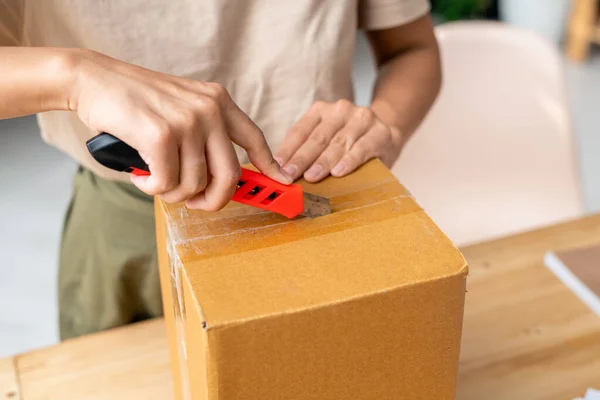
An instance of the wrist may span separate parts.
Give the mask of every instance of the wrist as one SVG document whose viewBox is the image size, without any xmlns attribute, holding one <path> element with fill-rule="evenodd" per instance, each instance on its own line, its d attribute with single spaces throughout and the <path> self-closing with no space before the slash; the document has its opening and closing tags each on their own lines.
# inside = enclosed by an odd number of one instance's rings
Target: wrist
<svg viewBox="0 0 600 400">
<path fill-rule="evenodd" d="M 68 111 L 77 111 L 79 104 L 79 100 L 91 73 L 94 68 L 94 60 L 99 54 L 87 49 L 66 49 L 62 55 L 59 68 L 63 71 L 62 84 L 65 89 L 62 100 L 66 105 Z"/>
<path fill-rule="evenodd" d="M 394 143 L 401 147 L 402 147 L 409 135 L 409 134 L 400 127 L 398 111 L 391 106 L 387 101 L 374 99 L 370 107 L 373 112 L 379 120 L 390 128 Z"/>
<path fill-rule="evenodd" d="M 85 59 L 84 54 L 85 50 L 75 49 L 64 49 L 48 49 L 48 55 L 43 63 L 40 64 L 40 71 L 42 75 L 49 84 L 44 86 L 40 93 L 40 99 L 42 106 L 42 111 L 59 110 L 76 110 L 77 99 L 80 88 L 82 65 Z"/>
<path fill-rule="evenodd" d="M 53 53 L 44 67 L 49 80 L 53 82 L 53 89 L 48 99 L 47 110 L 58 110 L 77 111 L 80 98 L 89 78 L 97 67 L 97 62 L 101 55 L 91 50 L 72 48 L 65 48 Z"/>
</svg>

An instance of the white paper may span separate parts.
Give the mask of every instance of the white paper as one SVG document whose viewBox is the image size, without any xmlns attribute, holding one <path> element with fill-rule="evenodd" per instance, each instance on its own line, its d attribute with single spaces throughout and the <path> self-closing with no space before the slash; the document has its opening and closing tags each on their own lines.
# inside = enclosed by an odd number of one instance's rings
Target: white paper
<svg viewBox="0 0 600 400">
<path fill-rule="evenodd" d="M 582 282 L 579 279 L 553 252 L 547 252 L 544 257 L 544 264 L 549 269 L 583 302 L 597 315 L 600 317 L 600 298 Z M 594 400 L 598 397 L 591 397 Z M 584 400 L 589 400 L 588 398 L 584 398 Z M 598 396 L 596 395 L 592 393 L 593 396 Z"/>
<path fill-rule="evenodd" d="M 575 400 L 600 400 L 600 390 L 590 389 L 592 388 L 588 389 L 585 395 L 585 397 L 582 397 L 574 399 Z"/>
</svg>

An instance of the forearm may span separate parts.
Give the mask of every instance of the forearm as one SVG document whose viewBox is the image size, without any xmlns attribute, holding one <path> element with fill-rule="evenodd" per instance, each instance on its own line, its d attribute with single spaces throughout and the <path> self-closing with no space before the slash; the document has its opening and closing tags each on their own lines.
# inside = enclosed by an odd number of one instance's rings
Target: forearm
<svg viewBox="0 0 600 400">
<path fill-rule="evenodd" d="M 372 109 L 383 122 L 398 129 L 403 134 L 403 141 L 407 140 L 421 123 L 434 101 L 439 91 L 441 83 L 441 69 L 438 49 L 436 45 L 431 45 L 408 50 L 400 54 L 381 65 L 375 87 L 372 102 Z"/>
<path fill-rule="evenodd" d="M 78 50 L 50 48 L 0 47 L 0 119 L 16 117 L 52 110 L 68 110 L 72 108 L 71 101 L 73 91 L 76 85 L 77 77 L 77 66 L 79 62 Z"/>
</svg>

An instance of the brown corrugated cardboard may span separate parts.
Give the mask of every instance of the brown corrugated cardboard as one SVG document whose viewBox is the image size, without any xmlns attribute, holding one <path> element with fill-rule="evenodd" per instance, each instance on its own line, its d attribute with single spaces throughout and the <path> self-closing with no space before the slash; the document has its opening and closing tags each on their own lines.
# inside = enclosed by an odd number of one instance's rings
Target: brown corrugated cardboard
<svg viewBox="0 0 600 400">
<path fill-rule="evenodd" d="M 374 160 L 343 179 L 329 178 L 318 184 L 302 183 L 306 191 L 331 199 L 332 215 L 311 219 L 301 217 L 293 220 L 233 202 L 217 214 L 188 210 L 182 204 L 170 205 L 157 201 L 156 207 L 162 288 L 177 398 L 209 400 L 351 400 L 450 399 L 454 397 L 467 271 L 463 257 L 383 164 Z"/>
</svg>

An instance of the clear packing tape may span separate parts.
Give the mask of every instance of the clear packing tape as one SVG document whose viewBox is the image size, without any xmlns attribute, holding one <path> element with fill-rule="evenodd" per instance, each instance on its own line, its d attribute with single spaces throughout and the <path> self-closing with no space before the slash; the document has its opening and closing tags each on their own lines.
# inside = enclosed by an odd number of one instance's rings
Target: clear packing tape
<svg viewBox="0 0 600 400">
<path fill-rule="evenodd" d="M 171 239 L 171 229 L 167 229 L 167 250 L 170 262 L 170 276 L 176 328 L 176 335 L 180 372 L 180 382 L 174 382 L 180 385 L 182 400 L 187 400 L 191 399 L 191 395 L 188 364 L 184 323 L 185 319 L 185 309 L 184 292 L 182 286 L 183 265 L 175 248 L 174 242 Z"/>
</svg>

